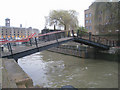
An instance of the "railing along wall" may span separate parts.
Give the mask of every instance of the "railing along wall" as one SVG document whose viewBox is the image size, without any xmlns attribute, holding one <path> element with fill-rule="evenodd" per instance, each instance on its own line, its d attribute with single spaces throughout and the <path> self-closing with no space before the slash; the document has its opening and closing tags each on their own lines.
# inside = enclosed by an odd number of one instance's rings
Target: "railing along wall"
<svg viewBox="0 0 120 90">
<path fill-rule="evenodd" d="M 82 31 L 78 30 L 77 33 L 77 37 L 80 38 L 88 40 L 94 42 L 98 43 L 112 47 L 118 46 L 117 45 L 117 41 L 116 40 L 112 40 L 108 38 L 102 37 L 95 35 L 93 35 L 90 31 L 89 33 L 87 32 Z"/>
<path fill-rule="evenodd" d="M 27 47 L 31 46 L 35 46 L 32 48 L 38 48 L 39 44 L 43 44 L 47 42 L 53 41 L 57 41 L 55 42 L 59 43 L 59 39 L 69 37 L 71 36 L 70 33 L 72 31 L 68 30 L 70 31 L 65 30 L 67 31 L 59 31 L 53 32 L 42 34 L 35 36 L 35 34 L 31 34 L 28 38 L 24 38 L 19 40 L 13 40 L 11 41 L 2 39 L 4 40 L 2 41 L 0 41 L 0 44 L 2 44 L 8 48 L 8 52 L 12 54 L 10 55 L 13 55 L 16 47 L 17 43 L 21 43 L 20 46 L 29 46 Z"/>
</svg>

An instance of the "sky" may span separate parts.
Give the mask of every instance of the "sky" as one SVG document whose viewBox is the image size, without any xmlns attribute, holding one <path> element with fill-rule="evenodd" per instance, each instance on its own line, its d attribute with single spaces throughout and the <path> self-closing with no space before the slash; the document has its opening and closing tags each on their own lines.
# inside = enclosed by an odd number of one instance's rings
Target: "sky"
<svg viewBox="0 0 120 90">
<path fill-rule="evenodd" d="M 10 19 L 11 25 L 11 26 L 16 27 L 20 27 L 20 24 L 22 24 L 22 26 L 27 28 L 29 27 L 36 28 L 40 30 L 42 30 L 45 26 L 45 16 L 48 16 L 50 11 L 55 10 L 61 10 L 59 9 L 68 10 L 75 10 L 79 13 L 78 16 L 79 24 L 80 26 L 84 26 L 84 10 L 88 9 L 88 8 L 92 3 L 95 0 L 0 0 L 0 26 L 5 26 L 5 19 L 8 18 Z M 52 26 L 51 28 L 53 28 Z"/>
</svg>

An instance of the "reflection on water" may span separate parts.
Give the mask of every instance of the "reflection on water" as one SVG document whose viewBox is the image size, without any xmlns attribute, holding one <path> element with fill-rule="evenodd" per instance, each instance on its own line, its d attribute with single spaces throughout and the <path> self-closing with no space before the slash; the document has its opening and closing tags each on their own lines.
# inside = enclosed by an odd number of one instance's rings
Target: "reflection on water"
<svg viewBox="0 0 120 90">
<path fill-rule="evenodd" d="M 34 85 L 39 85 L 44 87 L 48 87 L 55 88 L 55 87 L 59 88 L 65 85 L 71 85 L 77 88 L 117 88 L 118 86 L 118 66 L 117 62 L 112 62 L 101 60 L 84 59 L 66 55 L 56 53 L 45 51 L 44 51 L 19 59 L 19 64 L 28 75 L 33 79 Z"/>
</svg>

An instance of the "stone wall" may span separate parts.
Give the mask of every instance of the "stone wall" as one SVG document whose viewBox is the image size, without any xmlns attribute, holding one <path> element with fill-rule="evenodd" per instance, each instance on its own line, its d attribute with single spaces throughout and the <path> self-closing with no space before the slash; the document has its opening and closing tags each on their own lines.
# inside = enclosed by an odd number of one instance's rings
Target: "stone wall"
<svg viewBox="0 0 120 90">
<path fill-rule="evenodd" d="M 118 61 L 118 53 L 110 53 L 110 49 L 109 51 L 102 51 L 96 48 L 90 47 L 90 46 L 76 45 L 60 45 L 60 46 L 48 49 L 48 51 L 56 52 L 59 53 L 63 54 L 70 55 L 82 58 L 86 58 L 91 59 L 89 58 L 94 59 L 106 60 L 113 61 Z"/>
</svg>

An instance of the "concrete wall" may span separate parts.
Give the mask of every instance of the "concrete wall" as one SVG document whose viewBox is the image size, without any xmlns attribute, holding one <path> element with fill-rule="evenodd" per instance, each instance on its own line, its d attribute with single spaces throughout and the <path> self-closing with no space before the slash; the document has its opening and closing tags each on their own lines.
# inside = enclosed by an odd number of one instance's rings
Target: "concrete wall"
<svg viewBox="0 0 120 90">
<path fill-rule="evenodd" d="M 2 88 L 28 88 L 33 87 L 33 81 L 32 80 L 22 69 L 15 61 L 16 60 L 10 59 L 2 59 L 2 68 L 3 66 L 2 73 Z"/>
<path fill-rule="evenodd" d="M 114 52 L 116 53 L 110 53 L 110 51 L 102 51 L 98 49 L 92 47 L 88 47 L 80 45 L 79 46 L 73 45 L 75 46 L 71 45 L 61 45 L 58 47 L 56 47 L 48 49 L 49 51 L 56 52 L 69 55 L 80 57 L 82 58 L 86 58 L 91 59 L 89 58 L 94 59 L 98 59 L 105 60 L 114 61 L 118 61 L 118 53 Z"/>
</svg>

